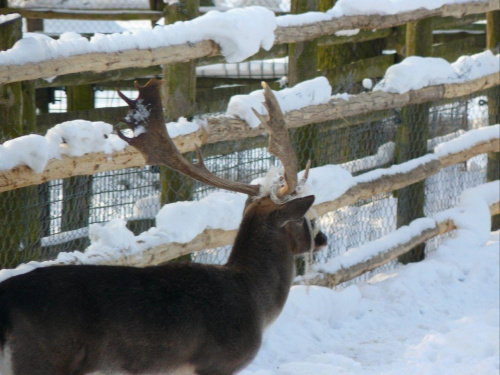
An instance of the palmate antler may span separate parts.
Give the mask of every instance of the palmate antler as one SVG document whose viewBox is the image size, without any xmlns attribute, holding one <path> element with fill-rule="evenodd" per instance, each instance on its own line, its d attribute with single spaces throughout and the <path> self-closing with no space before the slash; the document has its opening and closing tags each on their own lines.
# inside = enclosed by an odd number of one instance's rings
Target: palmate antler
<svg viewBox="0 0 500 375">
<path fill-rule="evenodd" d="M 161 81 L 153 78 L 145 86 L 135 85 L 140 95 L 133 101 L 118 90 L 118 94 L 128 105 L 130 109 L 124 120 L 134 132 L 134 137 L 130 138 L 117 131 L 119 137 L 139 150 L 149 165 L 163 165 L 177 171 L 206 184 L 226 190 L 244 193 L 250 196 L 258 196 L 260 185 L 245 184 L 241 182 L 223 179 L 208 171 L 203 161 L 200 149 L 196 145 L 197 162 L 193 164 L 184 158 L 178 150 L 167 132 L 163 115 L 160 92 Z M 284 168 L 285 185 L 278 190 L 278 198 L 294 193 L 297 186 L 297 176 L 298 168 L 296 158 L 288 134 L 280 107 L 272 91 L 266 84 L 262 83 L 264 88 L 265 104 L 269 114 L 267 119 L 254 111 L 269 132 L 270 136 L 268 150 L 282 161 Z"/>
</svg>

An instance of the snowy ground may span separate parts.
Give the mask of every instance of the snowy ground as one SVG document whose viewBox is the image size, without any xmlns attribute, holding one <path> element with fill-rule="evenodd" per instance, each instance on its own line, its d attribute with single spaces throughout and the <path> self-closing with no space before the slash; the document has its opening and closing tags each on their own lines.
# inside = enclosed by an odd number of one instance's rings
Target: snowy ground
<svg viewBox="0 0 500 375">
<path fill-rule="evenodd" d="M 443 244 L 423 262 L 400 267 L 377 275 L 365 282 L 336 290 L 312 286 L 293 286 L 283 313 L 266 333 L 262 348 L 255 361 L 239 375 L 362 375 L 374 374 L 463 375 L 497 375 L 499 371 L 499 247 L 500 231 L 491 235 L 491 241 L 484 246 L 472 245 L 466 234 Z"/>
</svg>

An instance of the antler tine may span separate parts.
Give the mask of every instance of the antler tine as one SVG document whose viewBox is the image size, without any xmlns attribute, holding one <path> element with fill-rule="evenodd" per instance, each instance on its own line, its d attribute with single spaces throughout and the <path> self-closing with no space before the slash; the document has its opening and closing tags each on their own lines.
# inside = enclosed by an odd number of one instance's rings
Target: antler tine
<svg viewBox="0 0 500 375">
<path fill-rule="evenodd" d="M 289 137 L 288 130 L 285 124 L 284 117 L 278 102 L 274 94 L 268 85 L 264 82 L 261 83 L 264 90 L 264 96 L 265 100 L 264 105 L 267 109 L 268 115 L 267 119 L 253 110 L 262 123 L 269 132 L 269 140 L 268 151 L 280 159 L 284 168 L 284 173 L 285 185 L 276 192 L 279 198 L 293 193 L 297 187 L 298 179 L 297 175 L 298 171 L 298 163 Z"/>
<path fill-rule="evenodd" d="M 130 109 L 124 120 L 134 131 L 135 136 L 131 138 L 126 137 L 118 130 L 118 135 L 129 144 L 139 150 L 149 165 L 163 165 L 209 185 L 231 191 L 240 192 L 255 197 L 259 192 L 259 185 L 252 185 L 220 178 L 208 171 L 203 160 L 200 149 L 196 145 L 197 161 L 194 165 L 184 158 L 177 148 L 167 132 L 163 115 L 160 92 L 161 81 L 153 78 L 145 86 L 135 85 L 140 94 L 136 100 L 129 99 L 122 93 L 118 91 L 119 96 L 129 105 Z"/>
</svg>

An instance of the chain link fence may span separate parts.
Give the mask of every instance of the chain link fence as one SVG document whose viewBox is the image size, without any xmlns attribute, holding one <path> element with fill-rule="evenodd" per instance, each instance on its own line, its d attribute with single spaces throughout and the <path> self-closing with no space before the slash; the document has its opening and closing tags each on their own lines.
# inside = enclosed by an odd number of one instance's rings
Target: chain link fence
<svg viewBox="0 0 500 375">
<path fill-rule="evenodd" d="M 116 217 L 126 218 L 130 229 L 137 234 L 155 225 L 155 217 L 163 202 L 201 199 L 214 189 L 174 175 L 166 183 L 160 167 L 147 167 L 121 170 L 49 182 L 0 194 L 0 266 L 7 269 L 31 260 L 53 259 L 61 251 L 84 250 L 89 244 L 88 225 L 104 223 Z M 464 131 L 489 125 L 487 102 L 498 90 L 458 100 L 419 105 L 317 124 L 290 131 L 301 167 L 311 158 L 314 167 L 330 164 L 340 165 L 354 175 L 419 157 L 433 150 L 434 145 L 458 136 Z M 382 194 L 324 215 L 319 219 L 320 229 L 328 236 L 329 246 L 315 256 L 315 262 L 323 262 L 365 242 L 377 239 L 414 219 L 455 206 L 462 191 L 486 181 L 487 157 L 482 155 L 460 164 L 448 167 L 425 181 L 392 193 Z M 235 151 L 233 145 L 228 145 L 222 153 L 217 144 L 203 147 L 207 167 L 221 177 L 246 182 L 262 176 L 279 161 L 267 153 L 264 140 L 248 149 Z M 233 79 L 236 85 L 247 88 L 261 79 L 278 79 L 288 74 L 288 58 L 199 67 L 197 77 Z M 322 66 L 336 92 L 360 92 L 364 89 L 352 72 L 343 72 L 333 67 L 332 60 L 334 55 L 340 65 L 388 52 L 384 42 L 364 42 L 334 50 L 326 48 L 321 53 L 326 66 Z M 81 8 L 85 5 L 93 9 L 148 8 L 148 1 L 90 1 L 57 0 L 17 1 L 11 0 L 8 5 L 15 7 Z M 43 23 L 46 32 L 59 33 L 65 31 L 87 32 L 114 32 L 124 25 L 117 22 L 106 22 L 109 31 L 102 30 L 94 23 L 80 24 L 70 20 L 71 26 L 47 22 Z M 214 5 L 231 7 L 236 6 L 261 5 L 289 12 L 289 1 L 273 0 L 215 0 Z M 191 254 L 192 261 L 208 263 L 223 263 L 227 258 L 230 246 Z M 95 109 L 124 105 L 116 93 L 98 86 L 95 91 Z M 65 112 L 67 108 L 66 92 L 58 87 L 55 91 L 55 102 L 48 107 L 50 112 Z M 441 237 L 428 241 L 425 251 L 432 251 L 442 241 Z M 222 89 L 211 86 L 206 96 L 216 96 Z M 136 90 L 123 90 L 128 97 L 136 97 Z M 425 202 L 419 210 L 414 203 Z M 223 109 L 227 99 L 217 107 Z M 243 83 L 237 83 L 242 78 L 247 80 Z M 201 114 L 206 109 L 198 107 Z"/>
<path fill-rule="evenodd" d="M 0 237 L 0 265 L 5 268 L 14 267 L 21 262 L 53 258 L 61 251 L 83 250 L 89 245 L 88 224 L 103 223 L 120 216 L 128 220 L 130 229 L 137 234 L 155 225 L 154 217 L 160 208 L 161 180 L 159 167 L 149 167 L 134 168 L 53 181 L 0 194 L 0 213 L 2 233 Z M 393 110 L 382 114 L 377 113 L 352 120 L 333 121 L 292 131 L 292 138 L 300 160 L 313 159 L 313 167 L 328 164 L 339 164 L 355 175 L 377 168 L 391 166 L 395 161 L 396 143 L 403 119 L 404 110 Z M 329 247 L 314 256 L 317 262 L 323 262 L 349 249 L 381 237 L 395 230 L 398 225 L 398 195 L 387 193 L 325 215 L 320 218 L 321 229 L 329 236 Z M 456 137 L 466 130 L 488 125 L 487 107 L 485 95 L 446 103 L 436 103 L 430 106 L 426 118 L 428 122 L 427 152 L 440 142 Z M 448 167 L 425 182 L 423 192 L 425 199 L 424 214 L 429 215 L 456 205 L 462 190 L 486 182 L 486 155 L 481 155 L 461 164 Z M 278 163 L 275 157 L 268 154 L 264 145 L 256 148 L 218 155 L 216 146 L 205 147 L 206 165 L 213 172 L 225 178 L 247 182 L 264 175 L 270 167 Z M 172 201 L 188 199 L 197 200 L 209 194 L 214 189 L 182 178 L 162 193 Z M 193 260 L 212 263 L 221 263 L 227 258 L 228 247 L 220 249 L 212 249 L 192 256 Z M 434 249 L 438 240 L 434 240 L 428 249 Z M 410 195 L 409 200 L 418 200 L 418 197 Z M 419 189 L 409 192 L 420 195 Z M 419 144 L 413 141 L 408 147 Z"/>
</svg>

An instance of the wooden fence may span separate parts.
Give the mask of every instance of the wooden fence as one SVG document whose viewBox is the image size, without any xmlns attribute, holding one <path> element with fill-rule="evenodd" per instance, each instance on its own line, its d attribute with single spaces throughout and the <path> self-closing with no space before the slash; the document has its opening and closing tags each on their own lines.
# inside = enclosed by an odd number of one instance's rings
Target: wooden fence
<svg viewBox="0 0 500 375">
<path fill-rule="evenodd" d="M 288 51 L 280 47 L 290 44 L 290 54 L 299 43 L 314 43 L 313 49 L 384 39 L 396 48 L 396 53 L 390 56 L 381 56 L 371 57 L 332 68 L 326 67 L 323 72 L 335 82 L 347 70 L 356 72 L 354 81 L 367 77 L 379 77 L 386 67 L 404 57 L 400 42 L 406 31 L 406 49 L 417 47 L 410 45 L 411 36 L 410 25 L 432 19 L 433 25 L 445 27 L 467 24 L 488 17 L 488 45 L 484 42 L 484 47 L 495 48 L 498 41 L 491 35 L 497 26 L 500 4 L 494 1 L 446 5 L 434 10 L 419 9 L 415 11 L 391 15 L 353 16 L 298 26 L 278 27 L 275 32 L 275 47 L 268 53 L 259 53 L 259 57 L 266 56 L 281 56 Z M 35 89 L 128 80 L 153 74 L 168 73 L 158 65 L 176 66 L 195 59 L 199 65 L 220 61 L 220 47 L 211 40 L 201 42 L 159 47 L 145 50 L 131 49 L 113 53 L 89 53 L 19 65 L 0 65 L 0 81 L 4 89 L 22 83 L 24 104 L 34 102 Z M 351 127 L 358 123 L 353 119 L 375 112 L 399 108 L 416 108 L 425 111 L 427 107 L 417 107 L 427 103 L 459 98 L 493 88 L 498 89 L 500 82 L 497 73 L 465 83 L 432 86 L 402 94 L 378 92 L 361 93 L 347 100 L 333 100 L 326 104 L 311 106 L 285 114 L 288 127 L 310 130 L 308 125 L 326 121 L 342 120 L 335 123 L 335 129 Z M 0 172 L 0 192 L 41 184 L 50 180 L 90 175 L 100 172 L 145 165 L 142 156 L 131 147 L 111 155 L 97 153 L 51 160 L 43 172 L 35 173 L 27 167 L 23 166 Z M 500 146 L 497 138 L 452 156 L 436 159 L 407 172 L 385 176 L 367 183 L 359 183 L 338 199 L 317 206 L 318 214 L 324 214 L 383 192 L 389 192 L 409 186 L 436 173 L 445 166 L 462 162 L 475 155 L 490 153 L 491 165 L 497 159 Z M 195 145 L 219 145 L 225 142 L 259 139 L 266 133 L 262 127 L 252 128 L 242 120 L 226 116 L 213 116 L 208 118 L 207 127 L 189 135 L 176 137 L 174 141 L 182 153 L 193 151 Z M 230 244 L 236 231 L 207 230 L 185 245 L 173 243 L 149 249 L 139 255 L 108 259 L 104 256 L 97 262 L 108 264 L 129 264 L 137 266 L 156 264 L 199 250 Z M 24 16 L 33 18 L 50 17 L 75 19 L 76 13 L 52 12 L 21 10 Z M 11 26 L 19 27 L 19 20 L 15 19 L 0 25 L 0 35 L 12 35 L 19 31 Z M 348 29 L 365 29 L 356 36 L 335 36 L 336 32 Z M 157 11 L 145 12 L 138 18 L 155 20 L 170 9 L 161 13 Z M 189 66 L 186 81 L 176 82 L 178 86 L 193 86 L 185 84 L 195 75 L 194 66 Z M 14 103 L 7 101 L 0 102 L 0 111 L 10 110 L 18 104 L 16 99 Z M 450 59 L 449 48 L 435 46 L 434 51 Z M 499 95 L 489 98 L 490 112 L 494 114 Z M 289 65 L 298 65 L 307 57 L 295 54 Z M 91 116 L 102 116 L 105 110 L 84 111 L 90 115 L 89 120 L 96 120 Z M 305 71 L 316 71 L 318 60 L 306 64 Z M 107 11 L 106 19 L 123 19 L 123 15 Z M 476 52 L 479 48 L 476 37 L 473 44 L 466 42 L 469 51 Z M 371 71 L 366 67 L 382 60 L 382 68 Z M 168 115 L 174 117 L 187 114 L 168 109 Z M 87 16 L 80 14 L 78 19 L 97 17 L 87 12 Z M 490 179 L 495 179 L 496 169 L 491 167 Z M 302 74 L 296 74 L 290 81 L 299 81 Z M 2 14 L 16 11 L 3 7 Z M 6 50 L 13 41 L 0 45 Z M 25 110 L 33 110 L 33 106 L 24 105 Z M 24 121 L 32 115 L 24 113 Z M 458 40 L 452 40 L 455 50 Z M 193 93 L 188 92 L 181 95 L 188 97 Z M 117 118 L 117 111 L 109 109 Z M 44 79 L 56 76 L 52 81 Z M 401 164 L 407 160 L 396 160 Z M 192 103 L 194 99 L 185 99 Z"/>
</svg>

